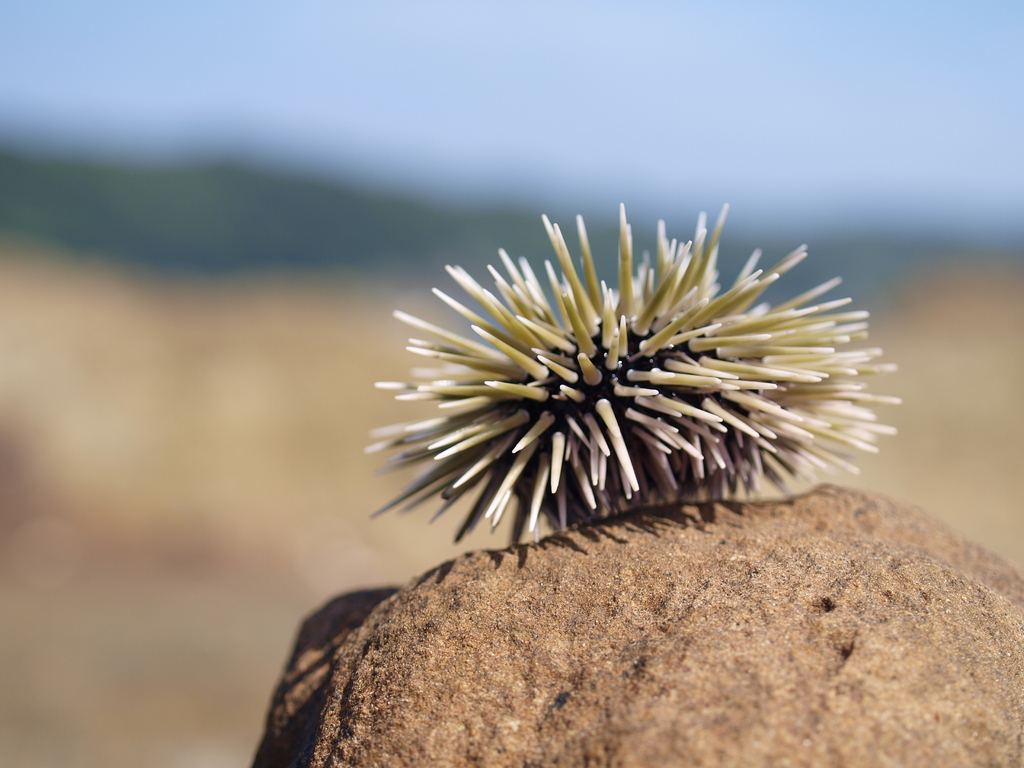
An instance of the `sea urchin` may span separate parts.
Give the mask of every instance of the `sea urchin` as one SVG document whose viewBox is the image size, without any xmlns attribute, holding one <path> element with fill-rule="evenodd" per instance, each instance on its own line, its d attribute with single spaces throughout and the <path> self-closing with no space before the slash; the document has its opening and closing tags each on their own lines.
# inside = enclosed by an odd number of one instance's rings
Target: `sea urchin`
<svg viewBox="0 0 1024 768">
<path fill-rule="evenodd" d="M 757 302 L 763 291 L 808 255 L 803 245 L 767 271 L 756 268 L 761 251 L 755 251 L 728 290 L 720 291 L 716 267 L 719 241 L 727 206 L 709 234 L 702 213 L 692 242 L 669 241 L 660 221 L 654 265 L 645 257 L 635 271 L 631 231 L 622 206 L 620 212 L 618 290 L 598 280 L 582 218 L 577 217 L 583 276 L 577 271 L 559 227 L 542 218 L 562 271 L 544 261 L 553 302 L 524 257 L 516 265 L 503 249 L 498 251 L 508 276 L 489 266 L 500 299 L 458 266 L 445 269 L 489 317 L 481 315 L 435 288 L 433 293 L 469 321 L 484 344 L 397 311 L 394 316 L 439 341 L 410 340 L 409 352 L 440 361 L 441 367 L 413 372 L 430 383 L 379 382 L 378 388 L 399 390 L 398 400 L 438 400 L 439 417 L 374 430 L 380 440 L 366 451 L 403 447 L 390 466 L 427 462 L 427 468 L 380 512 L 408 500 L 410 508 L 438 493 L 445 503 L 437 514 L 480 487 L 455 541 L 485 518 L 494 528 L 510 508 L 516 509 L 511 539 L 518 541 L 525 527 L 538 538 L 541 513 L 555 529 L 653 503 L 722 499 L 742 491 L 757 494 L 762 474 L 783 490 L 786 475 L 813 480 L 816 469 L 857 471 L 849 456 L 850 448 L 876 452 L 875 437 L 896 431 L 878 424 L 868 405 L 899 400 L 867 393 L 860 377 L 890 370 L 895 366 L 870 363 L 882 350 L 837 351 L 838 346 L 866 337 L 867 311 L 832 312 L 849 303 L 849 299 L 812 303 L 840 282 L 838 277 L 777 306 Z"/>
</svg>

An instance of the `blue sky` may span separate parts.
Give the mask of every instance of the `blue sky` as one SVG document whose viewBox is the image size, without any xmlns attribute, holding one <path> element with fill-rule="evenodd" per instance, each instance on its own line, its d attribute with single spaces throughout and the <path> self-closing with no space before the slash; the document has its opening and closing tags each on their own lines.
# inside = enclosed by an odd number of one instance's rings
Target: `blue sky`
<svg viewBox="0 0 1024 768">
<path fill-rule="evenodd" d="M 867 2 L 562 3 L 414 2 L 345 3 L 307 0 L 285 3 L 178 0 L 174 4 L 37 0 L 0 8 L 0 132 L 8 142 L 142 158 L 234 154 L 290 163 L 457 199 L 569 200 L 586 209 L 626 201 L 640 207 L 715 207 L 729 200 L 741 222 L 801 226 L 904 226 L 1024 234 L 1024 3 Z"/>
</svg>

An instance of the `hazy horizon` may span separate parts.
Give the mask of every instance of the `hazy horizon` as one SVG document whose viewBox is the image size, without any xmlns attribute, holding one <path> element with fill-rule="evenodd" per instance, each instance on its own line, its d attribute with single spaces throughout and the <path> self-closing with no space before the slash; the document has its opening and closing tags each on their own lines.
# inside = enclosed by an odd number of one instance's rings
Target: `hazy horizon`
<svg viewBox="0 0 1024 768">
<path fill-rule="evenodd" d="M 655 215 L 666 207 L 716 210 L 725 201 L 750 227 L 801 230 L 877 228 L 890 231 L 1017 241 L 1024 230 L 1024 55 L 1016 42 L 1024 31 L 1024 10 L 999 3 L 837 7 L 795 2 L 732 2 L 709 7 L 662 3 L 481 6 L 458 1 L 432 5 L 392 2 L 364 6 L 308 0 L 294 5 L 211 3 L 142 7 L 106 0 L 83 7 L 51 0 L 6 9 L 0 31 L 0 142 L 39 153 L 87 156 L 137 162 L 178 162 L 225 158 L 352 181 L 448 203 L 571 205 L 586 211 L 609 209 L 621 201 Z"/>
</svg>

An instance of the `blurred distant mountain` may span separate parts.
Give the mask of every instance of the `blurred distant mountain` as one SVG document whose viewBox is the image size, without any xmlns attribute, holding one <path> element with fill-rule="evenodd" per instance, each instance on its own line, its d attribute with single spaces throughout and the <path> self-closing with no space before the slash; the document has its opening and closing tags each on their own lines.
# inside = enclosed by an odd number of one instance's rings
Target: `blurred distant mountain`
<svg viewBox="0 0 1024 768">
<path fill-rule="evenodd" d="M 515 255 L 551 258 L 550 246 L 539 220 L 540 209 L 528 212 L 510 208 L 457 208 L 354 186 L 340 181 L 231 163 L 210 163 L 175 166 L 134 166 L 84 160 L 50 159 L 0 151 L 0 232 L 161 271 L 215 275 L 250 270 L 351 270 L 388 273 L 392 279 L 417 279 L 435 273 L 441 263 L 461 263 L 478 271 L 493 260 L 500 245 Z M 971 243 L 933 241 L 865 230 L 814 238 L 810 242 L 812 258 L 786 278 L 787 293 L 841 274 L 846 278 L 845 290 L 855 296 L 871 293 L 890 282 L 912 264 L 978 256 Z M 768 266 L 802 241 L 778 236 L 757 240 L 728 228 L 722 247 L 722 272 L 727 278 L 757 245 L 763 247 Z M 604 221 L 587 224 L 599 266 L 610 271 L 617 253 L 614 211 Z M 634 224 L 638 252 L 653 246 L 653 222 L 637 218 Z M 564 223 L 571 246 L 575 251 L 575 228 L 570 212 L 549 211 Z M 692 237 L 690 230 L 669 235 Z"/>
<path fill-rule="evenodd" d="M 538 215 L 511 210 L 455 210 L 325 180 L 229 164 L 208 164 L 178 167 L 128 167 L 84 161 L 37 159 L 0 152 L 0 230 L 163 270 L 211 273 L 267 268 L 290 269 L 416 267 L 417 263 L 494 253 L 499 244 L 515 244 L 520 248 L 549 248 Z"/>
</svg>

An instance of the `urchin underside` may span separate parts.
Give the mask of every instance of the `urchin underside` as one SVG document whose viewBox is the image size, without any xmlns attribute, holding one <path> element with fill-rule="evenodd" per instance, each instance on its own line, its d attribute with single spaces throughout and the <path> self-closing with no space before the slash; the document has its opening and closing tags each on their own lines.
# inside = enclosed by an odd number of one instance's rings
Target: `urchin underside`
<svg viewBox="0 0 1024 768">
<path fill-rule="evenodd" d="M 388 462 L 394 468 L 422 462 L 426 467 L 383 511 L 405 501 L 411 507 L 438 494 L 444 501 L 438 515 L 465 495 L 473 499 L 456 541 L 484 518 L 494 527 L 514 508 L 513 542 L 528 528 L 537 538 L 541 515 L 556 529 L 654 503 L 718 499 L 759 492 L 762 475 L 784 490 L 787 475 L 814 481 L 816 470 L 856 470 L 850 449 L 876 451 L 875 438 L 895 431 L 878 423 L 868 405 L 898 400 L 866 393 L 861 377 L 894 368 L 871 363 L 882 350 L 837 351 L 837 347 L 867 337 L 867 312 L 838 312 L 850 299 L 813 303 L 840 282 L 838 278 L 774 307 L 757 301 L 766 288 L 807 256 L 802 246 L 766 272 L 756 268 L 761 251 L 755 251 L 729 289 L 721 291 L 716 265 L 725 209 L 709 235 L 702 215 L 692 242 L 669 241 L 660 221 L 654 264 L 646 256 L 634 272 L 631 229 L 620 206 L 619 285 L 615 290 L 598 280 L 582 218 L 577 217 L 583 276 L 578 273 L 559 227 L 543 218 L 562 273 L 544 262 L 553 302 L 525 258 L 516 263 L 503 251 L 498 251 L 508 276 L 489 266 L 498 295 L 482 287 L 463 268 L 447 267 L 448 272 L 484 312 L 483 316 L 435 288 L 434 293 L 471 323 L 479 342 L 397 311 L 395 317 L 435 338 L 431 340 L 410 339 L 409 351 L 438 361 L 441 367 L 413 370 L 426 383 L 380 382 L 377 387 L 398 390 L 398 400 L 438 400 L 439 417 L 374 430 L 382 440 L 366 450 L 404 449 Z"/>
</svg>

